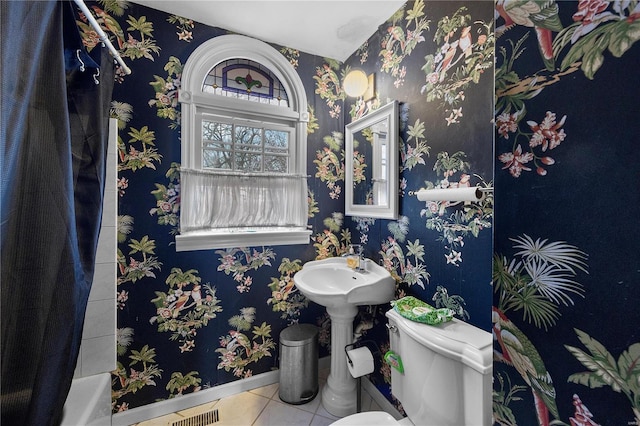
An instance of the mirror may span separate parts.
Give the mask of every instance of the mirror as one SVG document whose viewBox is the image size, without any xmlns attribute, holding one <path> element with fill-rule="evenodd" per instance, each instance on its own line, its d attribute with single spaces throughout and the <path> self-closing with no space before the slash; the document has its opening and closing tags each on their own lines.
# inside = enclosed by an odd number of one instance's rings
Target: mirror
<svg viewBox="0 0 640 426">
<path fill-rule="evenodd" d="M 358 216 L 389 219 L 398 219 L 398 102 L 394 101 L 345 126 L 345 214 L 351 216 Z"/>
</svg>

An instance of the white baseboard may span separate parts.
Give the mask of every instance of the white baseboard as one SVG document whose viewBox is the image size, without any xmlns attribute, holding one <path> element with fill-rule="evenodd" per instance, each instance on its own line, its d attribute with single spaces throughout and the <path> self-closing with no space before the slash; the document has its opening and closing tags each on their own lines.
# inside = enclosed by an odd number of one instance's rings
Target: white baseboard
<svg viewBox="0 0 640 426">
<path fill-rule="evenodd" d="M 275 383 L 279 381 L 279 370 L 274 370 L 244 379 L 192 393 L 179 397 L 162 401 L 114 414 L 112 418 L 112 426 L 127 426 L 187 409 L 226 397 Z M 361 382 L 362 387 L 382 409 L 398 420 L 404 419 L 402 415 L 369 380 L 365 378 Z M 330 357 L 324 357 L 319 359 L 318 365 L 320 370 L 329 369 L 331 362 Z"/>
<path fill-rule="evenodd" d="M 244 379 L 202 390 L 179 397 L 173 398 L 114 414 L 112 417 L 112 426 L 126 426 L 169 414 L 180 411 L 253 389 L 269 385 L 278 382 L 279 378 L 279 371 L 275 370 Z"/>
<path fill-rule="evenodd" d="M 112 417 L 112 426 L 126 426 L 187 409 L 226 397 L 279 382 L 279 370 L 274 370 L 244 379 L 202 390 L 179 397 L 173 398 L 114 414 Z M 319 370 L 330 368 L 330 357 L 323 357 L 318 360 Z"/>
</svg>

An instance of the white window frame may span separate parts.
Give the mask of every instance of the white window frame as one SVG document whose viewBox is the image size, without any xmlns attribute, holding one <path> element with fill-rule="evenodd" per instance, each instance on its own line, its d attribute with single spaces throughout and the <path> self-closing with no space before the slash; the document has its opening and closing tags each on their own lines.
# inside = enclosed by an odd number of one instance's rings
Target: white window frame
<svg viewBox="0 0 640 426">
<path fill-rule="evenodd" d="M 201 170 L 201 118 L 203 114 L 254 120 L 261 118 L 268 123 L 280 123 L 293 129 L 291 144 L 289 173 L 306 176 L 307 132 L 308 115 L 306 92 L 299 76 L 293 67 L 283 55 L 271 46 L 256 39 L 239 35 L 223 35 L 212 39 L 199 46 L 190 56 L 184 66 L 179 97 L 181 105 L 181 169 Z M 267 67 L 280 80 L 288 95 L 289 107 L 271 105 L 202 92 L 203 83 L 208 72 L 219 63 L 233 58 L 243 58 L 257 62 Z M 305 227 L 279 227 L 274 228 L 226 229 L 211 229 L 183 232 L 176 236 L 176 250 L 181 251 L 270 245 L 308 244 L 311 231 Z M 302 198 L 307 200 L 307 193 Z M 186 202 L 183 196 L 181 203 Z"/>
<path fill-rule="evenodd" d="M 201 128 L 203 121 L 210 121 L 232 125 L 247 126 L 288 133 L 288 141 L 287 168 L 288 172 L 294 171 L 298 169 L 296 155 L 297 147 L 295 143 L 295 137 L 293 127 L 272 122 L 257 121 L 253 119 L 245 119 L 239 116 L 233 117 L 229 117 L 210 114 L 206 112 L 201 112 L 196 115 L 196 127 Z M 202 164 L 202 160 L 203 153 L 201 148 L 196 154 L 196 164 Z M 208 169 L 212 171 L 217 169 Z M 265 149 L 263 144 L 262 149 Z"/>
</svg>

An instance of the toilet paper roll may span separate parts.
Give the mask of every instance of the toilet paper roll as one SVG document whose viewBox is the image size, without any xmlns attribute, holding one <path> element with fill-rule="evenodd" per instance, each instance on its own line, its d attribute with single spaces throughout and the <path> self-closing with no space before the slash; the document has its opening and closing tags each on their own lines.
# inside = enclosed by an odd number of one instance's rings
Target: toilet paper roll
<svg viewBox="0 0 640 426">
<path fill-rule="evenodd" d="M 485 199 L 485 193 L 477 186 L 475 187 L 454 188 L 436 189 L 425 190 L 423 189 L 417 191 L 416 195 L 419 201 L 448 201 L 452 202 L 463 201 L 468 201 L 479 202 Z"/>
<path fill-rule="evenodd" d="M 361 347 L 347 351 L 348 356 L 347 364 L 350 374 L 355 378 L 361 377 L 374 371 L 374 360 L 371 351 L 366 347 Z M 350 358 L 351 364 L 349 361 Z"/>
</svg>

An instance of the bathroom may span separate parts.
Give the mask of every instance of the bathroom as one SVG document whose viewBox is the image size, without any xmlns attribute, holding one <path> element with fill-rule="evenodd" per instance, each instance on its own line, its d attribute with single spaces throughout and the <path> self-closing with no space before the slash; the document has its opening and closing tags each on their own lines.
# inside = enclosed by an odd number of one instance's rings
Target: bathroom
<svg viewBox="0 0 640 426">
<path fill-rule="evenodd" d="M 119 14 L 100 3 L 90 3 L 119 23 L 122 40 L 141 49 L 124 58 L 134 73 L 118 76 L 113 92 L 113 115 L 120 118 L 117 193 L 118 246 L 116 317 L 118 369 L 112 380 L 113 424 L 126 424 L 127 412 L 151 413 L 155 404 L 184 399 L 234 383 L 247 383 L 278 368 L 278 333 L 295 322 L 320 326 L 320 358 L 329 357 L 329 322 L 325 310 L 284 285 L 306 261 L 343 254 L 350 244 L 363 244 L 367 258 L 383 262 L 397 278 L 397 297 L 412 295 L 431 304 L 456 310 L 457 317 L 495 335 L 493 412 L 496 424 L 541 424 L 535 402 L 540 390 L 515 359 L 539 363 L 541 376 L 551 378 L 551 398 L 545 401 L 549 419 L 569 424 L 639 424 L 638 388 L 640 349 L 639 323 L 640 271 L 634 206 L 639 205 L 640 152 L 636 148 L 640 127 L 636 118 L 639 87 L 631 77 L 640 62 L 640 47 L 635 43 L 640 12 L 634 2 L 563 2 L 551 2 L 540 17 L 500 1 L 408 1 L 343 63 L 277 45 L 295 68 L 305 87 L 311 117 L 307 138 L 310 244 L 175 252 L 179 205 L 180 121 L 175 89 L 181 67 L 199 44 L 227 32 L 133 3 Z M 343 160 L 343 130 L 353 119 L 394 100 L 400 103 L 399 219 L 371 219 L 345 216 L 344 173 L 331 159 Z M 175 294 L 175 276 L 209 287 L 215 303 L 209 322 L 189 323 L 186 308 L 170 330 L 160 318 L 155 301 Z M 413 193 L 423 187 L 455 187 L 467 183 L 495 188 L 489 202 L 474 210 L 419 201 Z M 355 333 L 387 349 L 389 341 L 384 312 L 389 306 L 361 307 L 354 323 Z M 344 96 L 339 86 L 345 67 L 360 68 L 375 78 L 375 98 L 367 102 Z M 238 332 L 260 345 L 261 357 L 225 357 L 226 343 Z M 388 368 L 382 368 L 365 379 L 392 404 Z M 525 341 L 526 353 L 509 354 L 505 339 Z M 544 56 L 548 40 L 538 34 L 551 35 L 554 55 Z M 604 355 L 616 363 L 591 368 Z M 606 371 L 617 384 L 596 378 Z M 448 57 L 452 45 L 469 45 Z"/>
</svg>

